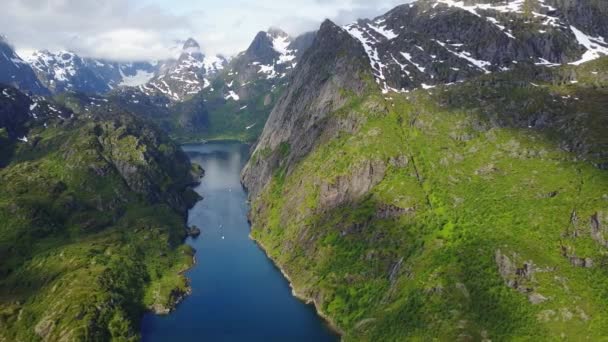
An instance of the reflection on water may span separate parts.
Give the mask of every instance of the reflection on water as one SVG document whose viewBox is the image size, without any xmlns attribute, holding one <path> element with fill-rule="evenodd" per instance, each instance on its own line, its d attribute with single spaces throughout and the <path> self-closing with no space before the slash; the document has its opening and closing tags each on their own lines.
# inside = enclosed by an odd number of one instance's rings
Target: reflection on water
<svg viewBox="0 0 608 342">
<path fill-rule="evenodd" d="M 186 274 L 191 280 L 193 292 L 171 315 L 165 316 L 146 315 L 142 323 L 143 341 L 337 341 L 338 339 L 315 313 L 313 308 L 300 302 L 292 296 L 288 283 L 256 244 L 248 238 L 250 228 L 247 221 L 247 197 L 240 184 L 240 173 L 247 160 L 248 146 L 240 144 L 223 142 L 200 145 L 187 145 L 183 147 L 193 162 L 202 165 L 206 172 L 202 184 L 196 189 L 204 198 L 189 212 L 189 224 L 198 226 L 203 231 L 199 239 L 187 241 L 196 249 L 197 265 Z"/>
</svg>

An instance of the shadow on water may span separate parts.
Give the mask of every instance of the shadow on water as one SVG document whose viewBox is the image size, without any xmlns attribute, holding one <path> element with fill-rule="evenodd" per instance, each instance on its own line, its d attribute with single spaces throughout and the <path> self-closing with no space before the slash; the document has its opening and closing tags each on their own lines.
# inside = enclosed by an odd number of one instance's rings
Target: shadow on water
<svg viewBox="0 0 608 342">
<path fill-rule="evenodd" d="M 142 341 L 335 341 L 339 339 L 316 313 L 313 306 L 304 304 L 294 297 L 287 281 L 259 247 L 249 237 L 250 226 L 247 221 L 247 196 L 240 183 L 240 173 L 247 160 L 249 147 L 238 143 L 222 142 L 197 145 L 185 145 L 183 148 L 193 162 L 202 165 L 205 170 L 205 177 L 196 190 L 205 197 L 189 213 L 189 224 L 199 226 L 202 231 L 200 238 L 186 241 L 197 250 L 197 264 L 186 274 L 191 280 L 192 294 L 169 316 L 145 315 L 142 324 Z"/>
</svg>

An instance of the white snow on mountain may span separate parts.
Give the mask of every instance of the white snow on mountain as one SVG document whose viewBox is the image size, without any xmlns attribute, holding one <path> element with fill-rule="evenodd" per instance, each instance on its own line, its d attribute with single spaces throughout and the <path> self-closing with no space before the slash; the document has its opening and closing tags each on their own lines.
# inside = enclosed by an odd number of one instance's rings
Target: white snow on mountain
<svg viewBox="0 0 608 342">
<path fill-rule="evenodd" d="M 239 101 L 240 99 L 240 97 L 234 91 L 230 90 L 228 94 L 228 95 L 225 96 L 226 101 L 227 100 L 231 99 L 235 101 Z"/>
<path fill-rule="evenodd" d="M 205 56 L 203 63 L 204 68 L 207 74 L 214 73 L 224 69 L 226 61 L 226 60 L 222 58 L 219 56 Z"/>
<path fill-rule="evenodd" d="M 168 97 L 173 101 L 181 101 L 191 96 L 199 93 L 211 85 L 209 78 L 218 73 L 225 68 L 227 60 L 220 56 L 205 56 L 202 52 L 197 42 L 192 39 L 188 39 L 184 44 L 178 59 L 164 62 L 162 67 L 158 69 L 161 71 L 145 84 L 138 86 L 140 90 L 149 95 L 156 93 L 161 93 Z"/>
<path fill-rule="evenodd" d="M 482 4 L 484 3 L 469 5 L 465 5 L 465 1 L 443 0 L 437 0 L 438 3 L 442 3 L 447 5 L 451 7 L 456 7 L 462 9 L 471 13 L 477 16 L 481 16 L 476 10 L 491 10 L 500 12 L 505 13 L 511 12 L 522 13 L 522 8 L 524 4 L 525 0 L 514 0 L 503 2 L 505 3 L 501 5 L 489 4 Z M 545 2 L 541 0 L 541 2 Z"/>
<path fill-rule="evenodd" d="M 272 38 L 273 46 L 274 50 L 278 52 L 280 56 L 279 56 L 278 64 L 283 64 L 291 62 L 296 58 L 294 50 L 289 50 L 289 45 L 291 44 L 291 40 L 289 36 L 285 35 L 279 35 L 273 38 L 271 34 L 270 37 Z"/>
<path fill-rule="evenodd" d="M 431 86 L 441 84 L 437 77 L 437 66 L 446 61 L 446 54 L 455 56 L 463 62 L 456 62 L 459 68 L 449 67 L 454 71 L 491 73 L 510 70 L 510 64 L 517 64 L 517 60 L 505 63 L 488 58 L 482 58 L 477 48 L 466 43 L 440 38 L 430 40 L 439 46 L 431 50 L 444 50 L 442 54 L 426 52 L 421 45 L 406 46 L 399 51 L 393 47 L 401 46 L 400 34 L 412 32 L 403 32 L 404 26 L 395 25 L 390 15 L 371 20 L 361 20 L 342 27 L 347 32 L 361 44 L 367 55 L 376 81 L 384 93 L 405 91 L 409 85 L 420 87 L 421 81 L 425 80 L 423 88 L 427 89 Z M 536 33 L 543 34 L 552 31 L 557 31 L 561 34 L 571 34 L 581 46 L 585 48 L 584 53 L 580 59 L 569 64 L 578 65 L 608 55 L 608 38 L 589 35 L 568 24 L 568 19 L 544 0 L 537 0 L 532 8 L 527 7 L 526 0 L 514 0 L 489 3 L 477 3 L 473 1 L 453 0 L 434 0 L 431 6 L 435 12 L 427 14 L 432 18 L 439 13 L 456 10 L 465 12 L 487 21 L 510 39 L 517 40 L 516 34 L 521 32 L 518 25 L 527 24 L 534 25 Z M 560 65 L 542 58 L 533 58 L 537 64 L 549 67 Z M 391 84 L 406 84 L 405 89 L 393 89 Z M 527 20 L 522 23 L 517 21 L 523 16 L 527 16 Z M 413 2 L 408 8 L 416 6 Z M 457 78 L 462 76 L 453 75 Z M 426 13 L 426 9 L 421 13 Z M 264 70 L 269 73 L 269 69 Z"/>
<path fill-rule="evenodd" d="M 371 29 L 387 38 L 389 41 L 398 37 L 397 33 L 396 35 L 392 30 L 386 28 L 386 26 L 375 26 L 371 24 L 367 24 Z M 385 21 L 386 20 L 382 19 L 376 22 L 376 24 L 381 24 L 385 22 Z"/>
<path fill-rule="evenodd" d="M 144 70 L 137 70 L 135 75 L 129 76 L 125 75 L 121 68 L 120 73 L 122 77 L 122 81 L 118 84 L 121 86 L 136 87 L 147 83 L 154 77 L 155 73 L 153 72 L 148 72 Z"/>
<path fill-rule="evenodd" d="M 62 82 L 67 82 L 72 77 L 76 76 L 76 67 L 75 63 L 80 58 L 73 53 L 68 51 L 51 52 L 44 50 L 46 51 L 35 51 L 30 55 L 24 57 L 26 61 L 30 64 L 33 69 L 45 74 L 49 79 L 49 81 Z"/>
<path fill-rule="evenodd" d="M 374 45 L 379 41 L 374 36 L 365 31 L 365 29 L 357 24 L 352 24 L 343 27 L 347 32 L 361 43 L 365 50 L 370 60 L 372 68 L 377 79 L 377 83 L 382 84 L 384 93 L 387 93 L 390 89 L 386 83 L 383 69 L 385 66 L 380 57 L 377 49 Z"/>
<path fill-rule="evenodd" d="M 569 64 L 577 65 L 600 58 L 603 54 L 608 56 L 608 44 L 603 37 L 592 37 L 584 33 L 573 26 L 570 27 L 580 45 L 584 46 L 587 50 L 584 54 L 581 59 L 575 62 Z"/>
<path fill-rule="evenodd" d="M 476 59 L 472 57 L 472 54 L 466 51 L 461 51 L 459 52 L 449 48 L 448 46 L 449 44 L 436 40 L 434 40 L 448 51 L 456 56 L 465 60 L 476 67 L 482 70 L 486 73 L 491 73 L 487 68 L 493 65 L 489 62 L 485 61 Z"/>
</svg>

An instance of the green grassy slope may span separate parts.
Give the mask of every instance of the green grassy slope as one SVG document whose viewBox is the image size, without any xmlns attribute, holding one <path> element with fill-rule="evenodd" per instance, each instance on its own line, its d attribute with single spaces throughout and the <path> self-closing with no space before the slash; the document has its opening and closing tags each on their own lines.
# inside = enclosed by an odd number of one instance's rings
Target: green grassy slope
<svg viewBox="0 0 608 342">
<path fill-rule="evenodd" d="M 222 97 L 222 93 L 216 90 L 207 94 L 207 105 L 209 112 L 209 128 L 202 132 L 201 136 L 207 140 L 237 140 L 245 142 L 253 142 L 258 138 L 262 131 L 266 121 L 277 99 L 283 90 L 283 86 L 272 87 L 272 83 L 267 80 L 261 79 L 248 84 L 247 90 L 249 94 L 247 98 L 238 102 L 226 100 Z M 213 89 L 221 89 L 221 85 L 217 85 Z M 214 82 L 223 82 L 219 79 Z M 235 85 L 239 81 L 233 81 Z"/>
<path fill-rule="evenodd" d="M 608 284 L 606 235 L 608 231 L 608 173 L 597 166 L 605 165 L 607 140 L 608 58 L 580 66 L 557 69 L 531 69 L 483 77 L 466 83 L 398 95 L 372 94 L 333 116 L 355 117 L 361 123 L 355 133 L 345 132 L 319 145 L 298 164 L 281 167 L 252 207 L 253 235 L 291 278 L 298 293 L 308 298 L 343 331 L 346 341 L 461 340 L 601 340 L 608 336 Z M 334 189 L 346 195 L 346 199 L 336 200 Z M 260 152 L 252 158 L 266 158 Z"/>
<path fill-rule="evenodd" d="M 58 341 L 97 340 L 132 341 L 139 339 L 139 320 L 145 310 L 165 311 L 188 290 L 187 281 L 180 273 L 192 264 L 193 251 L 181 243 L 185 236 L 184 219 L 187 208 L 197 197 L 185 187 L 193 181 L 193 171 L 186 157 L 177 146 L 156 129 L 126 114 L 104 114 L 93 118 L 48 122 L 48 128 L 34 127 L 28 135 L 29 143 L 17 142 L 7 166 L 0 169 L 0 341 Z"/>
</svg>

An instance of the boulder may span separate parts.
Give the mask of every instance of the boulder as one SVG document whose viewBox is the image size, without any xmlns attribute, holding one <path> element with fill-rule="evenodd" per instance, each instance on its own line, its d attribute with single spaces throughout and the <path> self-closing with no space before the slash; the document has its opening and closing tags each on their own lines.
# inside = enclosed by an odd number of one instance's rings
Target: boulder
<svg viewBox="0 0 608 342">
<path fill-rule="evenodd" d="M 200 237 L 201 232 L 200 228 L 197 227 L 197 226 L 193 226 L 189 228 L 188 229 L 188 236 L 189 236 L 193 238 L 197 238 L 199 235 Z"/>
</svg>

